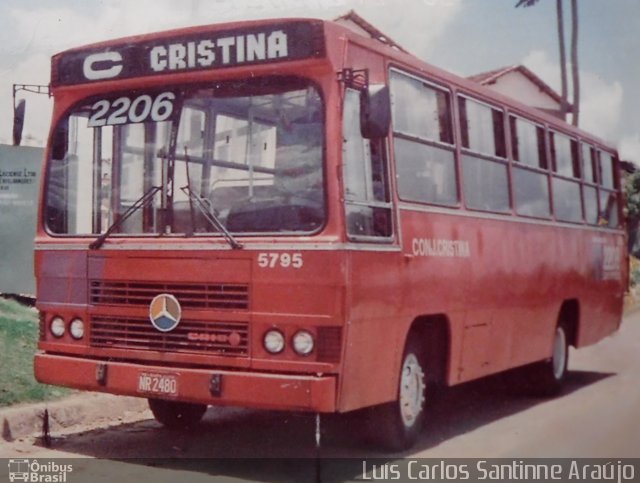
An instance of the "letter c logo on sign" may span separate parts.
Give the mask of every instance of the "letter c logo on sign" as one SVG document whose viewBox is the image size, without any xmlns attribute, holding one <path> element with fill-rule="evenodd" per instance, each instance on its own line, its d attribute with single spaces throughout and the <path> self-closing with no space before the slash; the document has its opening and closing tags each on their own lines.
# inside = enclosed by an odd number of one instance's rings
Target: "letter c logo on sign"
<svg viewBox="0 0 640 483">
<path fill-rule="evenodd" d="M 86 57 L 83 64 L 83 73 L 86 79 L 91 80 L 97 80 L 113 78 L 119 75 L 123 69 L 122 62 L 122 57 L 120 53 L 116 52 L 104 52 L 100 53 L 92 54 Z"/>
</svg>

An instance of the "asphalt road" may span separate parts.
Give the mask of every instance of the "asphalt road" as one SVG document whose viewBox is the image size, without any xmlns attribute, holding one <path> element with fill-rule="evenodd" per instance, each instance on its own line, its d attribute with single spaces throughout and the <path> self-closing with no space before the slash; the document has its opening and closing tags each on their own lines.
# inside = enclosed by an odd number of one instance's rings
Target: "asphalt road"
<svg viewBox="0 0 640 483">
<path fill-rule="evenodd" d="M 430 420 L 415 448 L 409 453 L 391 455 L 378 452 L 363 442 L 361 435 L 362 414 L 323 416 L 321 454 L 323 458 L 379 458 L 389 461 L 404 457 L 437 458 L 494 458 L 563 457 L 640 458 L 640 310 L 626 317 L 620 332 L 594 346 L 571 352 L 569 379 L 561 395 L 553 399 L 543 399 L 514 395 L 509 377 L 497 376 L 446 390 L 432 406 Z M 0 443 L 0 457 L 41 458 L 97 458 L 106 460 L 99 463 L 100 473 L 91 475 L 92 482 L 138 479 L 154 481 L 313 481 L 317 478 L 308 474 L 318 454 L 315 444 L 315 420 L 313 415 L 210 408 L 202 423 L 194 430 L 173 432 L 163 429 L 151 417 L 148 411 L 109 424 L 89 425 L 53 435 L 51 447 L 46 449 L 39 440 L 28 438 L 10 443 Z M 275 460 L 249 463 L 228 458 L 280 458 L 309 458 L 307 466 L 296 469 L 296 462 Z M 183 458 L 221 458 L 216 462 L 201 466 Z M 136 462 L 131 458 L 153 459 Z M 341 475 L 337 479 L 354 477 Z"/>
</svg>

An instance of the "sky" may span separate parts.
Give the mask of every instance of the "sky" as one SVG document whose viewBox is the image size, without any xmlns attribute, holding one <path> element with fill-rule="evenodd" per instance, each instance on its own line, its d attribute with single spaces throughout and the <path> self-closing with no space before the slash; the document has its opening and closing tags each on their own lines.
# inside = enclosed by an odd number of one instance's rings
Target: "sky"
<svg viewBox="0 0 640 483">
<path fill-rule="evenodd" d="M 524 64 L 559 92 L 560 86 L 555 0 L 541 0 L 532 8 L 513 8 L 518 0 L 3 0 L 0 4 L 0 143 L 11 144 L 12 106 L 12 84 L 48 84 L 50 79 L 50 59 L 53 54 L 66 49 L 98 41 L 180 27 L 256 18 L 309 17 L 332 19 L 352 9 L 421 59 L 462 76 L 466 76 L 510 65 Z M 581 81 L 581 127 L 615 145 L 623 158 L 640 164 L 640 96 L 633 92 L 640 83 L 640 37 L 636 32 L 640 24 L 640 0 L 580 0 L 579 5 L 579 61 Z M 52 102 L 46 96 L 26 95 L 27 107 L 23 145 L 44 146 L 48 132 Z M 569 1 L 565 0 L 567 46 L 569 41 Z"/>
</svg>

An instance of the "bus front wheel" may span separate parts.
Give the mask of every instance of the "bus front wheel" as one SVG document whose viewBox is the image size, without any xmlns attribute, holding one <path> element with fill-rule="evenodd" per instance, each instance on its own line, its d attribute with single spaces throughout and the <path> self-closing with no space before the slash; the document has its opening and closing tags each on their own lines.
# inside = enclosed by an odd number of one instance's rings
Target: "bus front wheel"
<svg viewBox="0 0 640 483">
<path fill-rule="evenodd" d="M 164 426 L 169 429 L 182 429 L 187 427 L 191 427 L 198 423 L 202 418 L 207 409 L 207 405 L 174 401 L 170 401 L 158 399 L 148 399 L 149 406 L 155 419 Z"/>
<path fill-rule="evenodd" d="M 393 451 L 401 451 L 414 445 L 424 425 L 425 419 L 425 402 L 427 395 L 427 386 L 425 372 L 425 359 L 421 344 L 410 340 L 407 344 L 403 356 L 399 378 L 397 400 L 373 408 L 373 436 L 375 440 L 382 448 Z"/>
</svg>

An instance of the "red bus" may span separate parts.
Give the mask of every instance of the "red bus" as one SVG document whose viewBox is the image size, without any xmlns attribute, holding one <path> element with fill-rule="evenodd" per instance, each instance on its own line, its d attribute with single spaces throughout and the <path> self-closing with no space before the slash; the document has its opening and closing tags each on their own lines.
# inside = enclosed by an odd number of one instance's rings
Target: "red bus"
<svg viewBox="0 0 640 483">
<path fill-rule="evenodd" d="M 580 347 L 595 343 L 619 328 L 628 273 L 617 153 L 602 142 L 556 118 L 429 65 L 407 53 L 332 22 L 306 19 L 278 19 L 196 27 L 105 42 L 66 51 L 52 58 L 51 91 L 55 101 L 43 183 L 36 246 L 37 303 L 42 327 L 34 371 L 39 382 L 147 398 L 155 417 L 168 428 L 196 424 L 208 406 L 229 405 L 327 413 L 371 407 L 381 440 L 390 448 L 408 447 L 417 439 L 434 386 L 451 386 L 523 365 L 539 393 L 553 394 L 565 379 L 569 346 Z"/>
</svg>

